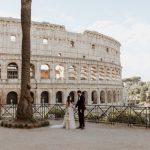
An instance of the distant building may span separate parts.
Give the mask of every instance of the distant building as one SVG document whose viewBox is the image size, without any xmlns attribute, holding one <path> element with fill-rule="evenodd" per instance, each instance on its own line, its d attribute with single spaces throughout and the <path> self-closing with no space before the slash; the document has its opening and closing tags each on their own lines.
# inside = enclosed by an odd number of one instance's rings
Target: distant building
<svg viewBox="0 0 150 150">
<path fill-rule="evenodd" d="M 74 33 L 66 31 L 65 27 L 61 25 L 57 25 L 44 22 L 32 22 L 31 37 L 31 65 L 30 72 L 32 89 L 31 94 L 34 99 L 34 103 L 40 104 L 41 103 L 48 103 L 52 104 L 57 103 L 65 103 L 67 96 L 70 94 L 75 102 L 77 99 L 77 95 L 76 91 L 80 89 L 85 93 L 86 104 L 111 104 L 122 103 L 123 97 L 122 95 L 123 91 L 121 76 L 122 69 L 120 62 L 120 43 L 112 38 L 94 31 L 86 31 L 83 33 Z M 22 36 L 20 20 L 12 18 L 2 18 L 1 16 L 0 21 L 0 83 L 1 103 L 8 104 L 13 103 L 17 105 L 20 94 L 21 72 L 21 50 Z"/>
</svg>

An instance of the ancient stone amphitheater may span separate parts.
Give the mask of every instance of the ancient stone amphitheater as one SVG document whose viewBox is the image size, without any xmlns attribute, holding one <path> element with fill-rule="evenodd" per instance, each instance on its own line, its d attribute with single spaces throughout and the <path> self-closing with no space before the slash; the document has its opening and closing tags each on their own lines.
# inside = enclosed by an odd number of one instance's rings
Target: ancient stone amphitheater
<svg viewBox="0 0 150 150">
<path fill-rule="evenodd" d="M 74 33 L 66 31 L 65 26 L 52 24 L 45 22 L 32 22 L 31 39 L 31 66 L 30 71 L 32 90 L 31 94 L 34 99 L 34 103 L 38 104 L 43 103 L 55 104 L 56 103 L 65 103 L 66 97 L 70 94 L 73 100 L 77 101 L 77 90 L 82 90 L 85 96 L 86 104 L 118 104 L 122 103 L 122 87 L 120 55 L 120 43 L 112 38 L 94 31 L 85 31 L 82 33 Z M 22 37 L 20 19 L 6 18 L 1 17 L 0 20 L 0 99 L 2 104 L 17 104 L 19 99 L 20 94 L 21 72 L 21 47 Z"/>
</svg>

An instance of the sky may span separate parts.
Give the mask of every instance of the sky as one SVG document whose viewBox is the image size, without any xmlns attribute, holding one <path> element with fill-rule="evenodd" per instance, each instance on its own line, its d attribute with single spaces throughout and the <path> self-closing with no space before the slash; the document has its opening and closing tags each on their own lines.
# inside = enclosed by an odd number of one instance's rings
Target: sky
<svg viewBox="0 0 150 150">
<path fill-rule="evenodd" d="M 106 35 L 113 37 L 121 43 L 121 54 L 122 76 L 124 78 L 135 76 L 140 76 L 142 79 L 142 81 L 150 81 L 150 58 L 149 60 L 150 52 L 150 8 L 150 0 L 32 0 L 32 20 L 37 21 L 51 22 L 49 23 L 64 25 L 68 31 L 77 32 L 82 32 L 85 30 L 94 30 Z M 5 17 L 11 17 L 20 18 L 20 12 L 21 0 L 0 0 L 0 16 Z"/>
</svg>

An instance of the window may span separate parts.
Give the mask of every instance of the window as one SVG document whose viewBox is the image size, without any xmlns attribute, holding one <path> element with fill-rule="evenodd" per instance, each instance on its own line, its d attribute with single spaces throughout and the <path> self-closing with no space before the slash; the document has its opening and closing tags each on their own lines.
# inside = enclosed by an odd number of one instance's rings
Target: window
<svg viewBox="0 0 150 150">
<path fill-rule="evenodd" d="M 49 79 L 50 77 L 50 69 L 49 65 L 45 64 L 42 64 L 40 70 L 41 68 L 40 72 L 41 70 L 41 79 Z"/>
<path fill-rule="evenodd" d="M 76 66 L 72 65 L 68 67 L 68 79 L 71 80 L 77 80 L 77 70 Z"/>
<path fill-rule="evenodd" d="M 95 49 L 95 44 L 92 44 L 92 49 Z"/>
<path fill-rule="evenodd" d="M 108 53 L 109 52 L 109 48 L 106 48 L 106 52 Z"/>
<path fill-rule="evenodd" d="M 58 80 L 63 80 L 64 78 L 64 66 L 60 64 L 57 64 L 55 68 L 55 78 Z"/>
<path fill-rule="evenodd" d="M 17 64 L 13 63 L 10 63 L 7 67 L 7 78 L 10 79 L 17 79 L 18 77 L 18 68 Z"/>
<path fill-rule="evenodd" d="M 61 53 L 59 53 L 58 55 L 60 58 L 61 54 Z"/>
<path fill-rule="evenodd" d="M 48 44 L 48 39 L 44 38 L 46 39 L 43 39 L 43 44 L 46 45 Z"/>
<path fill-rule="evenodd" d="M 75 47 L 75 45 L 74 41 L 70 41 L 70 45 L 71 47 Z"/>
<path fill-rule="evenodd" d="M 15 42 L 16 40 L 16 36 L 12 35 L 10 37 L 10 41 Z"/>
</svg>

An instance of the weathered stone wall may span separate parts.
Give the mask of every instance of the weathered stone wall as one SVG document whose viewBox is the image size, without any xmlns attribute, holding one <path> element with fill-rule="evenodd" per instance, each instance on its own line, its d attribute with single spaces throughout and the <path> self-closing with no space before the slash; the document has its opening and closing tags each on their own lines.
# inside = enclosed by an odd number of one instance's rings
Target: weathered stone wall
<svg viewBox="0 0 150 150">
<path fill-rule="evenodd" d="M 62 100 L 64 104 L 68 94 L 72 91 L 74 91 L 74 99 L 77 99 L 76 91 L 80 89 L 86 92 L 86 100 L 88 104 L 92 104 L 94 102 L 90 99 L 98 100 L 95 102 L 98 104 L 102 103 L 104 98 L 104 104 L 110 103 L 109 104 L 121 102 L 122 98 L 121 63 L 120 65 L 120 43 L 110 37 L 103 35 L 99 33 L 90 31 L 86 31 L 83 33 L 75 33 L 67 32 L 64 26 L 57 25 L 46 23 L 32 22 L 31 41 L 31 62 L 34 67 L 33 71 L 35 75 L 31 78 L 32 87 L 32 91 L 35 99 L 34 103 L 41 103 L 41 94 L 44 90 L 48 92 L 48 103 L 56 103 L 56 93 L 61 90 L 62 94 Z M 19 98 L 20 93 L 21 67 L 21 37 L 22 39 L 20 20 L 11 18 L 0 18 L 0 69 L 1 75 L 0 82 L 1 98 L 3 103 L 6 103 L 8 98 L 8 93 L 12 91 L 16 92 Z M 12 79 L 8 78 L 9 63 L 13 63 L 17 65 L 18 78 Z M 49 68 L 43 73 L 41 67 L 41 66 L 45 65 Z M 111 97 L 109 102 L 107 97 Z M 44 78 L 44 75 L 48 77 L 49 78 Z"/>
</svg>

